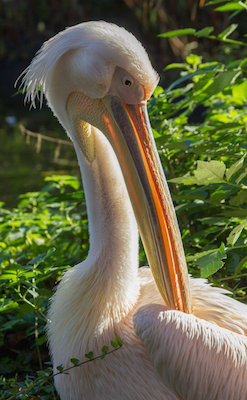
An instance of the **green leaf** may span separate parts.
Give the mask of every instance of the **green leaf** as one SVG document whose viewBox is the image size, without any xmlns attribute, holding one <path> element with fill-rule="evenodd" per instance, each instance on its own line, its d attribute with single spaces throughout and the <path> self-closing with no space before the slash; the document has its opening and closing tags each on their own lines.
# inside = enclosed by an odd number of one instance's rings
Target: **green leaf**
<svg viewBox="0 0 247 400">
<path fill-rule="evenodd" d="M 209 200 L 210 204 L 220 204 L 220 202 L 226 198 L 226 193 L 222 191 L 223 192 L 217 192 L 212 194 Z"/>
<path fill-rule="evenodd" d="M 247 219 L 245 219 L 245 220 L 234 228 L 231 232 L 227 238 L 227 243 L 228 243 L 233 246 L 237 241 L 239 238 L 244 228 L 246 227 L 247 223 Z"/>
<path fill-rule="evenodd" d="M 120 345 L 120 348 L 123 344 L 123 342 L 117 335 L 116 337 L 116 341 L 119 347 Z"/>
<path fill-rule="evenodd" d="M 202 37 L 207 37 L 211 34 L 214 29 L 214 27 L 210 26 L 205 28 L 204 28 L 200 30 L 195 33 L 195 36 L 199 38 Z"/>
<path fill-rule="evenodd" d="M 240 274 L 243 267 L 246 266 L 247 262 L 247 256 L 245 257 L 240 261 L 235 270 L 234 275 L 236 275 Z"/>
<path fill-rule="evenodd" d="M 243 157 L 233 164 L 230 168 L 226 170 L 226 175 L 227 181 L 229 181 L 231 177 L 243 167 L 244 159 L 245 161 L 246 153 Z"/>
<path fill-rule="evenodd" d="M 6 299 L 0 299 L 0 312 L 3 312 L 10 311 L 19 307 L 19 304 L 18 303 L 14 301 L 10 301 L 6 303 Z"/>
<path fill-rule="evenodd" d="M 35 299 L 39 297 L 39 293 L 35 290 L 33 290 L 27 289 L 27 292 Z M 36 289 L 36 288 L 37 287 L 33 288 Z"/>
<path fill-rule="evenodd" d="M 14 320 L 7 321 L 6 323 L 0 325 L 0 331 L 4 331 L 3 332 L 8 330 L 12 330 L 16 325 L 20 324 L 20 320 L 16 319 L 12 319 Z"/>
<path fill-rule="evenodd" d="M 201 63 L 202 59 L 202 57 L 198 57 L 200 56 L 194 54 L 190 54 L 190 55 L 186 57 L 186 62 L 189 64 L 195 66 L 193 65 L 197 65 Z"/>
<path fill-rule="evenodd" d="M 62 364 L 56 367 L 56 368 L 59 372 L 63 372 L 64 368 L 64 364 Z"/>
<path fill-rule="evenodd" d="M 90 353 L 85 354 L 85 357 L 89 359 L 92 359 L 94 355 L 92 351 L 88 352 Z"/>
<path fill-rule="evenodd" d="M 196 31 L 195 29 L 191 28 L 186 28 L 188 29 L 183 29 L 175 30 L 160 34 L 158 37 L 169 37 L 171 38 L 180 36 L 185 35 L 190 35 L 195 33 Z"/>
<path fill-rule="evenodd" d="M 220 38 L 224 40 L 232 33 L 237 29 L 238 25 L 239 24 L 231 24 L 228 28 L 218 35 L 218 38 Z"/>
<path fill-rule="evenodd" d="M 237 185 L 238 184 L 242 181 L 240 180 L 243 180 L 247 174 L 247 167 L 236 180 Z"/>
<path fill-rule="evenodd" d="M 244 101 L 247 100 L 247 81 L 245 81 L 240 84 L 236 85 L 233 86 L 232 91 L 234 97 L 236 97 L 236 98 Z"/>
<path fill-rule="evenodd" d="M 102 360 L 106 357 L 107 353 L 103 353 L 101 357 L 101 361 Z"/>
<path fill-rule="evenodd" d="M 197 95 L 198 93 L 196 92 L 200 91 L 199 93 L 200 95 L 202 90 L 203 92 L 213 81 L 212 77 L 213 78 L 216 75 L 217 71 L 209 71 L 197 81 L 193 88 L 193 96 Z"/>
<path fill-rule="evenodd" d="M 205 224 L 210 225 L 220 226 L 224 226 L 229 222 L 227 218 L 217 217 L 204 217 L 204 218 L 197 219 Z"/>
<path fill-rule="evenodd" d="M 217 93 L 221 92 L 233 82 L 233 80 L 237 78 L 241 73 L 242 72 L 238 70 L 234 70 L 232 71 L 225 71 L 217 76 L 211 84 L 211 85 L 204 90 L 204 94 L 205 93 L 211 96 L 214 95 L 219 94 Z"/>
<path fill-rule="evenodd" d="M 239 208 L 237 208 L 233 210 L 224 210 L 222 214 L 226 217 L 241 218 L 247 218 L 247 209 Z"/>
<path fill-rule="evenodd" d="M 190 185 L 194 184 L 201 185 L 206 185 L 214 183 L 220 183 L 225 181 L 223 179 L 226 168 L 225 164 L 220 161 L 211 161 L 207 162 L 198 160 L 197 165 L 197 169 L 194 173 L 194 176 L 186 176 L 178 178 L 170 179 L 170 182 L 178 183 L 182 183 L 186 185 Z"/>
<path fill-rule="evenodd" d="M 76 365 L 75 366 L 79 364 L 79 360 L 75 358 L 71 358 L 70 361 L 74 364 L 72 365 Z"/>
<path fill-rule="evenodd" d="M 224 249 L 224 244 L 222 243 L 219 249 L 209 254 L 198 259 L 197 263 L 201 271 L 201 276 L 202 278 L 206 278 L 211 275 L 218 271 L 223 265 L 222 259 L 226 259 L 225 247 Z"/>
<path fill-rule="evenodd" d="M 198 160 L 197 165 L 197 169 L 195 172 L 195 176 L 197 180 L 200 184 L 207 184 L 211 183 L 222 182 L 226 168 L 225 164 L 223 162 L 219 161 L 211 161 L 207 162 Z"/>
<path fill-rule="evenodd" d="M 184 63 L 172 63 L 168 65 L 167 65 L 164 70 L 177 69 L 184 69 L 188 70 L 190 67 L 189 68 L 188 64 Z"/>
<path fill-rule="evenodd" d="M 164 147 L 168 148 L 169 149 L 176 149 L 185 150 L 187 149 L 187 145 L 185 141 L 181 141 L 179 142 L 171 142 L 165 145 Z"/>
<path fill-rule="evenodd" d="M 32 265 L 32 266 L 36 267 L 43 261 L 47 258 L 55 251 L 57 250 L 55 249 L 57 248 L 53 247 L 51 248 L 45 253 L 39 255 L 33 259 L 28 262 L 28 265 Z"/>
<path fill-rule="evenodd" d="M 217 68 L 219 65 L 219 63 L 214 63 L 213 65 L 205 67 L 206 68 L 201 68 L 196 71 L 192 73 L 189 73 L 181 77 L 171 84 L 168 89 L 170 92 L 175 87 L 188 80 L 190 80 L 194 77 L 198 75 L 202 75 L 210 71 L 217 69 Z"/>
<path fill-rule="evenodd" d="M 101 350 L 103 352 L 101 353 L 107 354 L 108 350 L 108 346 L 106 346 L 104 345 Z"/>
<path fill-rule="evenodd" d="M 9 271 L 0 275 L 0 280 L 10 280 L 14 282 L 18 281 L 17 280 L 18 273 L 16 272 L 18 271 L 9 270 L 7 270 Z"/>
<path fill-rule="evenodd" d="M 245 8 L 240 4 L 238 3 L 240 2 L 232 2 L 228 3 L 222 6 L 220 6 L 216 8 L 215 7 L 215 11 L 224 12 L 240 10 L 242 10 Z"/>
<path fill-rule="evenodd" d="M 162 138 L 163 138 L 160 134 L 159 132 L 158 132 L 154 129 L 152 129 L 152 132 L 155 139 Z M 157 141 L 156 142 L 157 144 Z"/>
<path fill-rule="evenodd" d="M 37 371 L 37 376 L 42 377 L 44 378 L 49 376 L 49 374 L 47 372 L 43 371 Z M 63 371 L 58 371 L 61 372 Z"/>
<path fill-rule="evenodd" d="M 111 340 L 111 345 L 112 347 L 117 348 L 118 346 L 118 344 L 116 342 L 112 341 Z"/>
<path fill-rule="evenodd" d="M 164 91 L 164 90 L 161 86 L 157 86 L 154 91 L 153 95 L 156 96 L 157 96 L 163 93 Z"/>
<path fill-rule="evenodd" d="M 187 263 L 188 262 L 195 261 L 199 259 L 200 258 L 207 256 L 210 254 L 214 253 L 218 250 L 216 249 L 212 249 L 210 250 L 209 250 L 201 252 L 195 253 L 195 254 L 190 256 L 186 256 Z"/>
<path fill-rule="evenodd" d="M 14 242 L 20 239 L 25 237 L 26 231 L 24 228 L 20 228 L 19 231 L 15 232 L 10 232 L 7 238 L 10 242 Z"/>
<path fill-rule="evenodd" d="M 46 334 L 43 335 L 36 339 L 36 343 L 39 345 L 41 345 L 46 342 L 47 338 Z"/>
<path fill-rule="evenodd" d="M 232 206 L 237 206 L 237 207 L 241 205 L 246 202 L 247 196 L 247 191 L 246 189 L 244 190 L 240 190 L 237 194 L 236 196 L 230 198 L 229 204 Z"/>
<path fill-rule="evenodd" d="M 243 58 L 245 59 L 239 60 L 241 61 L 239 65 L 239 67 L 243 67 L 247 62 L 247 58 Z"/>
<path fill-rule="evenodd" d="M 224 3 L 228 0 L 212 0 L 208 2 L 204 5 L 207 6 L 212 5 L 220 3 Z"/>
</svg>

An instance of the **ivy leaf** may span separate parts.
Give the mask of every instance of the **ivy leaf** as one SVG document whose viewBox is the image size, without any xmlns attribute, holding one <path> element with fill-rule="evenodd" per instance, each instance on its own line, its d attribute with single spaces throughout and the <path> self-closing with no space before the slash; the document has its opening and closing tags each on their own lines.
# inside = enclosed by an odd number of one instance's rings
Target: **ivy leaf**
<svg viewBox="0 0 247 400">
<path fill-rule="evenodd" d="M 227 238 L 227 243 L 228 243 L 233 246 L 237 241 L 242 231 L 245 227 L 247 224 L 247 219 L 245 219 L 245 220 L 234 228 L 231 232 Z"/>
<path fill-rule="evenodd" d="M 222 259 L 226 259 L 226 254 L 223 242 L 218 250 L 216 250 L 210 254 L 204 256 L 200 258 L 196 261 L 201 271 L 201 276 L 202 278 L 206 278 L 211 275 L 218 271 L 223 265 Z"/>
</svg>

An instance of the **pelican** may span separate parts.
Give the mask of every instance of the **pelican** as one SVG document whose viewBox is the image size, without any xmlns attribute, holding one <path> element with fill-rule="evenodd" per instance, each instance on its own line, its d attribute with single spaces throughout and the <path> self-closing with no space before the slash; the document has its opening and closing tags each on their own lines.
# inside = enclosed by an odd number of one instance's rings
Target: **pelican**
<svg viewBox="0 0 247 400">
<path fill-rule="evenodd" d="M 182 243 L 171 198 L 152 135 L 146 105 L 158 82 L 158 76 L 152 66 L 145 50 L 135 37 L 124 29 L 110 23 L 90 21 L 68 28 L 45 42 L 24 74 L 22 83 L 28 100 L 34 107 L 36 98 L 42 103 L 44 94 L 49 106 L 73 142 L 80 167 L 85 194 L 89 221 L 90 249 L 86 259 L 64 273 L 50 304 L 47 329 L 50 351 L 54 367 L 63 364 L 65 369 L 71 366 L 71 356 L 84 362 L 87 351 L 93 351 L 95 356 L 100 355 L 102 346 L 109 345 L 117 334 L 123 341 L 123 347 L 99 361 L 93 361 L 70 370 L 68 374 L 60 374 L 55 377 L 55 386 L 62 400 L 102 399 L 113 400 L 162 400 L 243 400 L 247 398 L 247 306 L 227 296 L 226 290 L 209 286 L 205 280 L 188 278 Z M 150 268 L 138 268 L 138 227 L 145 248 Z"/>
</svg>

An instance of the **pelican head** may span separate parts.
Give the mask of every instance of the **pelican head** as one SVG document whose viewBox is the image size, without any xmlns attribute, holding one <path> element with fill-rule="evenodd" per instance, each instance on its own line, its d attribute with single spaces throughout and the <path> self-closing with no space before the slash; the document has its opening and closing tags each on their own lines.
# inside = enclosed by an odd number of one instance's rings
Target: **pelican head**
<svg viewBox="0 0 247 400">
<path fill-rule="evenodd" d="M 167 305 L 186 312 L 191 312 L 191 308 L 186 264 L 180 235 L 172 202 L 154 141 L 147 113 L 147 102 L 157 85 L 159 78 L 152 66 L 145 50 L 135 37 L 124 29 L 112 24 L 101 21 L 83 23 L 65 30 L 46 42 L 42 47 L 26 71 L 22 83 L 26 92 L 26 100 L 30 101 L 35 108 L 35 98 L 40 98 L 41 105 L 44 93 L 50 107 L 65 129 L 88 166 L 92 165 L 97 154 L 94 126 L 105 135 L 116 154 L 122 171 L 138 224 L 139 229 L 150 266 L 158 287 Z"/>
</svg>

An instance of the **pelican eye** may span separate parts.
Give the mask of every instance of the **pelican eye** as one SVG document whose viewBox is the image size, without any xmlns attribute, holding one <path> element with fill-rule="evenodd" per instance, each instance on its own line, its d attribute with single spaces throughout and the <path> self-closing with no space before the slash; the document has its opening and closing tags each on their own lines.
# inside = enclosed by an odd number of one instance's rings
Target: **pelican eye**
<svg viewBox="0 0 247 400">
<path fill-rule="evenodd" d="M 133 81 L 128 78 L 124 78 L 123 77 L 122 82 L 124 85 L 125 86 L 129 87 L 132 86 L 133 82 Z"/>
</svg>

